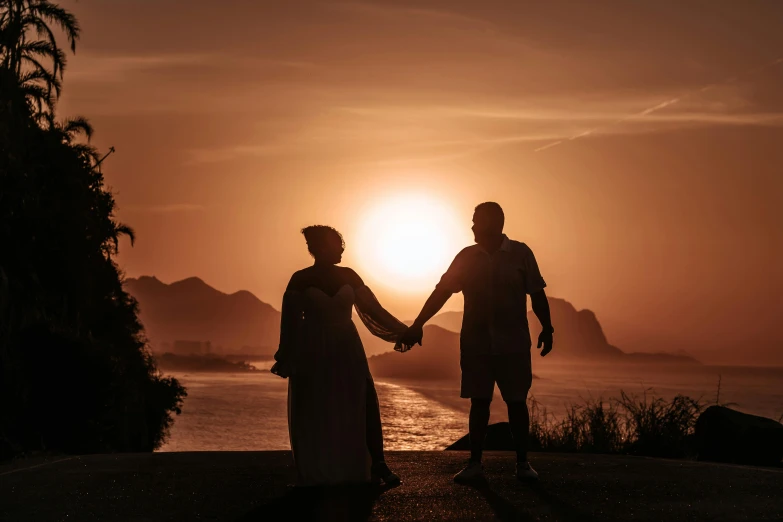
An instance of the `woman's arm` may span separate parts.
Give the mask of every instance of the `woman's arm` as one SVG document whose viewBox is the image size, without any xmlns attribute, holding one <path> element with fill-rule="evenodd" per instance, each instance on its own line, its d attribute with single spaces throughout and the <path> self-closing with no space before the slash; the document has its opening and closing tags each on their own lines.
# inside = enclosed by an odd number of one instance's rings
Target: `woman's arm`
<svg viewBox="0 0 783 522">
<path fill-rule="evenodd" d="M 368 329 L 373 335 L 389 342 L 397 342 L 401 334 L 407 330 L 407 326 L 382 307 L 370 289 L 365 285 L 355 289 L 356 300 L 355 304 L 359 317 Z"/>
<path fill-rule="evenodd" d="M 296 287 L 294 280 L 297 274 L 295 274 L 284 293 L 282 306 L 279 347 L 274 356 L 276 362 L 271 369 L 271 372 L 284 378 L 289 377 L 293 371 L 294 365 L 297 332 L 302 318 L 302 312 L 300 298 L 301 294 Z"/>
<path fill-rule="evenodd" d="M 346 281 L 353 287 L 356 298 L 355 305 L 359 317 L 373 335 L 389 342 L 397 342 L 401 334 L 407 329 L 406 325 L 397 319 L 381 305 L 371 290 L 364 283 L 360 276 L 350 268 L 346 268 Z"/>
</svg>

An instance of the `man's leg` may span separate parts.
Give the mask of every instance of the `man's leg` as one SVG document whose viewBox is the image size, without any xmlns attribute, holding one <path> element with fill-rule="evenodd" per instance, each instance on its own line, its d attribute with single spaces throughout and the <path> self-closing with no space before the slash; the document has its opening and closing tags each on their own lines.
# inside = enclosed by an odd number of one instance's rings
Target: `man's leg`
<svg viewBox="0 0 783 522">
<path fill-rule="evenodd" d="M 490 416 L 490 411 L 491 399 L 473 398 L 471 401 L 471 405 L 469 417 L 469 435 L 471 451 L 471 462 L 481 462 L 483 452 L 483 448 Z"/>
<path fill-rule="evenodd" d="M 529 412 L 525 401 L 507 402 L 509 423 L 515 446 L 517 457 L 517 462 L 522 463 L 527 462 L 527 447 L 529 432 Z"/>
<path fill-rule="evenodd" d="M 496 356 L 493 362 L 497 383 L 508 409 L 509 423 L 513 438 L 517 457 L 516 475 L 519 480 L 526 481 L 534 481 L 538 479 L 538 474 L 527 461 L 527 450 L 530 420 L 526 401 L 532 382 L 532 375 L 530 363 L 530 354 L 528 353 L 510 354 Z"/>
<path fill-rule="evenodd" d="M 471 452 L 470 463 L 453 478 L 457 483 L 468 483 L 485 480 L 481 463 L 483 450 L 490 414 L 490 407 L 495 384 L 492 374 L 491 363 L 491 356 L 482 354 L 476 355 L 467 355 L 463 353 L 460 360 L 462 372 L 461 398 L 471 398 L 471 404 L 469 418 L 469 439 Z"/>
</svg>

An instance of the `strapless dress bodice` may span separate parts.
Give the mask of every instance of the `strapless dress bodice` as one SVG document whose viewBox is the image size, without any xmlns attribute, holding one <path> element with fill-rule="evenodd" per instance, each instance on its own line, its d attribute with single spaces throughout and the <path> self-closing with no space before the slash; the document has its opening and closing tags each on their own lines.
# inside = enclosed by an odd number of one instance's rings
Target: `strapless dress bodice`
<svg viewBox="0 0 783 522">
<path fill-rule="evenodd" d="M 341 287 L 334 296 L 330 296 L 320 289 L 315 287 L 308 287 L 305 291 L 305 297 L 304 310 L 305 320 L 312 320 L 325 323 L 342 323 L 351 321 L 352 315 L 352 310 L 355 299 L 355 294 L 352 286 L 346 284 Z"/>
</svg>

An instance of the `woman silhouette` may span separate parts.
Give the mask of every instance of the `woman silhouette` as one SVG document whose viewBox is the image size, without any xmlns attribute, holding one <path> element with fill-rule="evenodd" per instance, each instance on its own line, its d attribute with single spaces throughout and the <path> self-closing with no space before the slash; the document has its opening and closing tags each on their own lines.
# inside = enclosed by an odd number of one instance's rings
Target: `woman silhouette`
<svg viewBox="0 0 783 522">
<path fill-rule="evenodd" d="M 276 362 L 271 371 L 282 377 L 289 377 L 288 398 L 289 434 L 296 467 L 298 485 L 314 485 L 358 483 L 376 480 L 391 485 L 400 484 L 400 478 L 389 469 L 384 460 L 382 432 L 378 400 L 362 343 L 351 316 L 354 305 L 363 322 L 374 335 L 393 343 L 408 328 L 384 309 L 356 272 L 350 268 L 337 266 L 341 262 L 344 244 L 341 234 L 329 226 L 311 226 L 302 230 L 314 262 L 312 266 L 296 272 L 292 277 L 284 294 L 279 349 L 275 355 Z M 396 347 L 403 351 L 409 347 Z"/>
</svg>

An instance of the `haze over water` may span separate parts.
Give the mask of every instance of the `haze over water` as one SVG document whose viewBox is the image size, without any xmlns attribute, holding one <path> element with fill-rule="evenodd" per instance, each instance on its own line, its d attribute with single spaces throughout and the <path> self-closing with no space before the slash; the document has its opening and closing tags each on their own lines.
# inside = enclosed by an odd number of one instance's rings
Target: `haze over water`
<svg viewBox="0 0 783 522">
<path fill-rule="evenodd" d="M 739 410 L 778 419 L 783 413 L 783 371 L 779 368 L 695 366 L 662 367 L 652 370 L 648 367 L 587 367 L 574 365 L 557 368 L 541 368 L 534 370 L 540 378 L 534 380 L 531 393 L 542 406 L 555 415 L 562 415 L 568 403 L 580 403 L 582 398 L 617 398 L 620 390 L 639 395 L 652 388 L 657 396 L 670 398 L 679 393 L 702 399 L 706 403 L 715 403 L 719 374 L 721 378 L 721 403 L 736 403 Z M 286 413 L 287 382 L 267 372 L 239 374 L 175 373 L 187 387 L 189 395 L 181 415 L 176 420 L 169 440 L 159 451 L 270 450 L 290 450 Z M 376 381 L 384 427 L 385 447 L 390 450 L 440 450 L 466 434 L 469 401 L 459 398 L 458 382 L 392 382 Z M 507 421 L 504 406 L 496 392 L 491 422 Z"/>
</svg>

